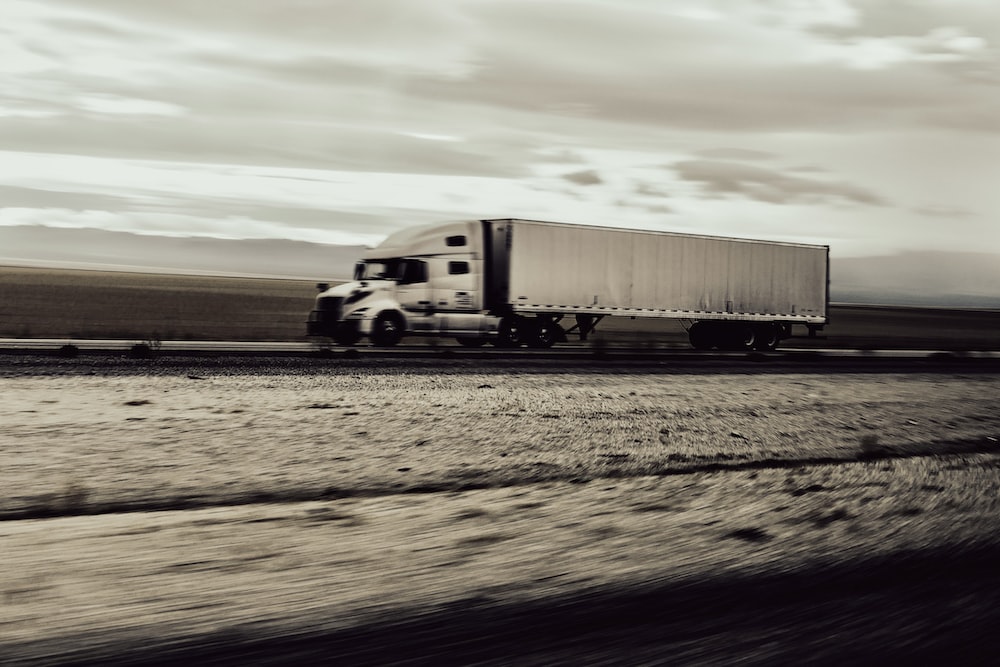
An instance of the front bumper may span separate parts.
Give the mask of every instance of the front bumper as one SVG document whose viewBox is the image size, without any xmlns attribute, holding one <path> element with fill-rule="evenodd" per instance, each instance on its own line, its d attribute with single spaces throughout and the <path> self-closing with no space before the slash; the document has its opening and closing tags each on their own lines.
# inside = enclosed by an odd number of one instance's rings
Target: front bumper
<svg viewBox="0 0 1000 667">
<path fill-rule="evenodd" d="M 306 332 L 308 336 L 320 336 L 333 337 L 339 324 L 335 318 L 329 318 L 330 313 L 326 311 L 320 311 L 314 310 L 309 313 L 309 318 L 306 324 Z"/>
</svg>

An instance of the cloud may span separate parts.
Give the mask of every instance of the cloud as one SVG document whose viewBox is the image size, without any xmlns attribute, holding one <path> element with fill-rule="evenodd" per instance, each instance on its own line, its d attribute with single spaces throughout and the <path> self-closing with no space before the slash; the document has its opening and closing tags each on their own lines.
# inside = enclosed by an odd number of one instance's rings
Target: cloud
<svg viewBox="0 0 1000 667">
<path fill-rule="evenodd" d="M 545 163 L 568 164 L 582 164 L 586 163 L 586 159 L 579 153 L 568 149 L 564 149 L 553 151 L 545 149 L 539 149 L 534 153 L 533 158 L 535 162 Z"/>
<path fill-rule="evenodd" d="M 883 69 L 907 63 L 957 63 L 977 61 L 988 47 L 986 39 L 971 35 L 961 28 L 950 26 L 943 26 L 931 30 L 924 35 L 917 36 L 849 37 L 826 44 L 824 48 L 818 49 L 816 60 L 840 62 L 857 69 Z"/>
<path fill-rule="evenodd" d="M 367 3 L 294 1 L 277 6 L 270 0 L 153 3 L 95 0 L 84 5 L 66 0 L 13 0 L 17 22 L 9 41 L 27 63 L 12 85 L 0 92 L 0 109 L 33 121 L 0 135 L 26 150 L 67 150 L 102 155 L 278 164 L 436 173 L 523 174 L 532 152 L 586 145 L 610 147 L 671 129 L 729 133 L 799 129 L 834 132 L 894 125 L 994 129 L 985 89 L 962 88 L 940 95 L 941 73 L 907 60 L 907 72 L 852 71 L 848 58 L 829 54 L 859 49 L 848 41 L 884 37 L 863 34 L 870 10 L 842 2 L 680 2 L 668 4 L 590 1 L 572 8 L 560 2 L 452 2 L 417 8 L 405 0 L 374 0 Z M 936 45 L 970 53 L 979 43 L 966 26 L 926 27 L 924 51 Z M 418 156 L 425 146 L 403 143 L 415 135 L 459 136 L 455 146 Z M 101 118 L 81 120 L 73 100 Z M 130 122 L 138 114 L 156 124 Z"/>
<path fill-rule="evenodd" d="M 973 212 L 965 208 L 947 205 L 936 205 L 933 204 L 914 208 L 914 212 L 922 216 L 938 218 L 968 218 L 974 216 Z"/>
<path fill-rule="evenodd" d="M 712 196 L 732 194 L 741 195 L 747 198 L 774 204 L 813 203 L 824 201 L 838 200 L 867 205 L 886 205 L 882 199 L 866 189 L 843 182 L 831 182 L 786 175 L 778 171 L 734 162 L 703 160 L 688 160 L 675 163 L 673 167 L 682 179 L 702 184 L 702 191 Z"/>
<path fill-rule="evenodd" d="M 675 213 L 674 209 L 668 206 L 662 204 L 650 205 L 638 205 L 630 200 L 620 199 L 615 202 L 615 205 L 624 209 L 637 209 L 645 213 L 651 213 L 655 215 L 667 215 Z"/>
<path fill-rule="evenodd" d="M 635 193 L 647 197 L 667 198 L 671 196 L 667 190 L 660 186 L 645 182 L 638 182 L 635 187 Z"/>
<path fill-rule="evenodd" d="M 78 97 L 76 103 L 82 110 L 103 114 L 181 116 L 187 109 L 175 104 L 154 100 L 131 98 L 113 95 L 102 94 Z"/>
<path fill-rule="evenodd" d="M 0 208 L 48 208 L 122 210 L 129 206 L 133 202 L 129 197 L 102 194 L 91 192 L 70 192 L 49 189 L 0 185 Z"/>
<path fill-rule="evenodd" d="M 697 151 L 697 155 L 711 159 L 732 160 L 769 160 L 777 157 L 774 153 L 758 150 L 739 148 L 713 148 Z"/>
<path fill-rule="evenodd" d="M 36 208 L 176 214 L 173 224 L 237 217 L 287 222 L 286 229 L 322 227 L 325 209 L 346 214 L 328 223 L 356 233 L 414 223 L 430 215 L 515 215 L 599 221 L 607 216 L 633 225 L 669 194 L 671 207 L 699 225 L 726 225 L 736 207 L 758 226 L 779 218 L 773 203 L 821 203 L 816 215 L 836 215 L 849 204 L 855 216 L 827 218 L 825 224 L 859 240 L 870 236 L 857 207 L 895 201 L 893 235 L 931 222 L 920 205 L 929 184 L 952 179 L 940 206 L 996 211 L 996 192 L 985 176 L 995 159 L 1000 104 L 1000 27 L 993 5 L 982 0 L 813 0 L 672 0 L 668 3 L 639 0 L 451 0 L 418 5 L 410 0 L 237 0 L 154 2 L 123 0 L 6 0 L 0 32 L 0 140 L 10 185 L 37 189 L 16 195 Z M 72 156 L 101 156 L 106 178 L 98 179 Z M 26 164 L 40 151 L 51 154 L 49 167 L 24 178 Z M 140 183 L 112 166 L 146 174 Z M 987 222 L 976 215 L 965 220 L 969 227 Z M 827 165 L 820 172 L 788 165 Z M 632 202 L 632 212 L 615 207 L 616 201 Z M 56 170 L 60 161 L 76 170 Z"/>
<path fill-rule="evenodd" d="M 598 185 L 604 182 L 596 170 L 584 170 L 563 175 L 564 179 L 573 183 L 586 186 Z"/>
</svg>

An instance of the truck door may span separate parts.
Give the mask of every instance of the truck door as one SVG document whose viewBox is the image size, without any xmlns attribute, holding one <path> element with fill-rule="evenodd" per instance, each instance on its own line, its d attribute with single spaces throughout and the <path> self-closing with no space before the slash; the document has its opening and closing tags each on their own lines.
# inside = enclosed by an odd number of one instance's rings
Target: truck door
<svg viewBox="0 0 1000 667">
<path fill-rule="evenodd" d="M 414 259 L 405 259 L 400 264 L 397 285 L 397 298 L 399 303 L 404 310 L 425 314 L 430 313 L 433 309 L 432 295 L 428 278 L 428 267 L 425 261 Z"/>
<path fill-rule="evenodd" d="M 458 255 L 441 258 L 432 258 L 429 262 L 431 293 L 436 312 L 477 312 L 480 308 L 481 296 L 481 260 L 475 260 Z"/>
</svg>

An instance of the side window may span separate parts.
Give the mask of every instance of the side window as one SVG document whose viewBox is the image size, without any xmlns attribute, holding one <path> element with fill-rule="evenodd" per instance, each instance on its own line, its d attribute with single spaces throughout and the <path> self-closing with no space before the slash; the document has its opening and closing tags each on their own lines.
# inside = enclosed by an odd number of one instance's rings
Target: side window
<svg viewBox="0 0 1000 667">
<path fill-rule="evenodd" d="M 469 263 L 465 261 L 449 261 L 448 266 L 448 273 L 451 275 L 458 275 L 467 274 L 470 272 Z"/>
<path fill-rule="evenodd" d="M 457 235 L 453 236 L 446 237 L 445 241 L 447 246 L 452 247 L 458 247 L 467 245 L 467 241 L 466 236 L 462 235 Z"/>
<path fill-rule="evenodd" d="M 402 263 L 400 274 L 399 284 L 411 284 L 427 282 L 428 278 L 427 263 L 419 260 L 407 260 Z"/>
</svg>

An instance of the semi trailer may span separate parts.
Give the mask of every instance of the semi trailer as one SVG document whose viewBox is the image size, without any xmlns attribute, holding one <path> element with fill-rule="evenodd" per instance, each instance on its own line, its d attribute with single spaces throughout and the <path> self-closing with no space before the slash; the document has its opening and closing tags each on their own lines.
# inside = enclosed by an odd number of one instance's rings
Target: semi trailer
<svg viewBox="0 0 1000 667">
<path fill-rule="evenodd" d="M 354 345 L 366 337 L 375 346 L 394 346 L 406 336 L 454 337 L 465 346 L 548 347 L 574 336 L 585 341 L 604 317 L 671 318 L 682 320 L 692 346 L 698 349 L 773 349 L 799 325 L 812 335 L 827 323 L 829 299 L 829 246 L 602 227 L 519 219 L 488 219 L 425 225 L 398 231 L 364 254 L 355 267 L 353 281 L 333 286 L 322 282 L 307 324 L 307 335 L 331 338 L 337 345 Z"/>
</svg>

